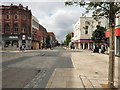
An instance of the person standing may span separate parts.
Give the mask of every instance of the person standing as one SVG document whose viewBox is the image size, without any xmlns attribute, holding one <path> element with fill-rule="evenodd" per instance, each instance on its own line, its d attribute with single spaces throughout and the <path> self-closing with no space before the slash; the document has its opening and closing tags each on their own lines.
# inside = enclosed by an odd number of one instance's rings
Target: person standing
<svg viewBox="0 0 120 90">
<path fill-rule="evenodd" d="M 101 53 L 101 45 L 98 46 L 99 54 Z"/>
</svg>

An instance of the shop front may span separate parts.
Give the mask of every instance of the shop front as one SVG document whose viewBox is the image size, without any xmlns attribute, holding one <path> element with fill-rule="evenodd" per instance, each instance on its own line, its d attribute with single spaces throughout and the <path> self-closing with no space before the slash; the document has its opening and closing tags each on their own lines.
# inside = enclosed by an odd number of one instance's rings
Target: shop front
<svg viewBox="0 0 120 90">
<path fill-rule="evenodd" d="M 92 49 L 93 44 L 92 46 L 93 41 L 90 39 L 80 39 L 75 41 L 74 40 L 75 46 L 77 49 L 87 49 L 89 50 Z"/>
<path fill-rule="evenodd" d="M 114 36 L 115 36 L 115 55 L 120 55 L 120 28 L 116 28 L 114 32 Z M 109 31 L 106 32 L 106 38 L 108 38 L 109 41 L 110 34 Z M 109 53 L 109 51 L 108 52 Z M 109 48 L 109 47 L 108 47 Z M 108 50 L 109 50 L 109 49 Z"/>
<path fill-rule="evenodd" d="M 2 43 L 3 41 L 2 45 L 3 49 L 5 49 L 16 50 L 17 48 L 17 50 L 20 49 L 20 48 L 23 44 L 25 47 L 25 49 L 30 49 L 31 47 L 31 40 L 28 38 L 27 40 L 26 37 L 18 35 L 8 35 L 4 36 L 6 35 L 2 36 Z M 23 37 L 24 37 L 24 38 L 23 39 Z"/>
</svg>

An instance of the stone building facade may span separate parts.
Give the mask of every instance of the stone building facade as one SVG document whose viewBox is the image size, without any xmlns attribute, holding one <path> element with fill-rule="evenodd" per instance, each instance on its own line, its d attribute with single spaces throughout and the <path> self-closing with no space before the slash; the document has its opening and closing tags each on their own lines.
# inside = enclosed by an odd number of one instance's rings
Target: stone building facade
<svg viewBox="0 0 120 90">
<path fill-rule="evenodd" d="M 19 5 L 19 6 L 11 4 L 10 6 L 6 6 L 4 5 L 0 6 L 0 12 L 2 12 L 2 18 L 0 18 L 0 20 L 2 23 L 2 44 L 3 48 L 10 48 L 19 49 L 21 45 L 25 45 L 23 46 L 27 49 L 31 49 L 31 17 L 32 13 L 31 15 L 31 10 L 28 9 L 28 6 L 24 7 L 20 4 Z"/>
<path fill-rule="evenodd" d="M 93 41 L 91 39 L 93 31 L 95 30 L 97 25 L 99 25 L 105 27 L 106 27 L 106 22 L 105 18 L 102 18 L 97 21 L 92 18 L 94 17 L 80 17 L 79 19 L 74 26 L 74 36 L 73 40 L 74 38 L 75 48 L 78 49 L 91 49 L 93 45 Z"/>
</svg>

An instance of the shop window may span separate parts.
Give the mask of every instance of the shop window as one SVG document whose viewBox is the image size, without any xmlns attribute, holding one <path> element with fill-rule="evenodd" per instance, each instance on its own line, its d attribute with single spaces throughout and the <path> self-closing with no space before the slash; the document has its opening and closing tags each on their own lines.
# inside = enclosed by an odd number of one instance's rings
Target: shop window
<svg viewBox="0 0 120 90">
<path fill-rule="evenodd" d="M 5 43 L 4 47 L 9 47 L 10 43 L 10 41 L 5 41 Z"/>
<path fill-rule="evenodd" d="M 13 41 L 12 42 L 12 46 L 14 47 L 18 47 L 18 42 L 19 41 L 15 40 Z"/>
</svg>

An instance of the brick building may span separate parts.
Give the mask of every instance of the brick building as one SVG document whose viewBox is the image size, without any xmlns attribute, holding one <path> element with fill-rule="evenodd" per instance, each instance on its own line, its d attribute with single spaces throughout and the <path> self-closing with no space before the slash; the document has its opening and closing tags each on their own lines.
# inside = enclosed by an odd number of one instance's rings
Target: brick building
<svg viewBox="0 0 120 90">
<path fill-rule="evenodd" d="M 32 28 L 31 32 L 32 38 L 32 49 L 39 49 L 40 40 L 39 31 L 39 22 L 37 18 L 33 16 L 32 17 L 32 21 L 31 19 L 32 24 Z"/>
<path fill-rule="evenodd" d="M 19 5 L 19 6 L 11 4 L 10 6 L 6 6 L 4 5 L 0 6 L 0 12 L 2 12 L 2 18 L 0 18 L 0 21 L 2 21 L 2 42 L 3 48 L 14 48 L 19 49 L 21 45 L 23 45 L 27 48 L 25 49 L 31 49 L 31 17 L 32 13 L 31 15 L 31 10 L 28 9 L 28 6 L 24 7 L 20 4 Z"/>
<path fill-rule="evenodd" d="M 46 40 L 48 33 L 46 29 L 47 28 L 45 28 L 41 25 L 39 23 L 39 29 L 40 41 L 40 49 L 45 48 L 46 42 Z"/>
<path fill-rule="evenodd" d="M 56 38 L 55 39 L 55 34 L 52 32 L 48 32 L 48 33 L 50 37 L 50 43 L 51 47 L 54 47 Z"/>
</svg>

